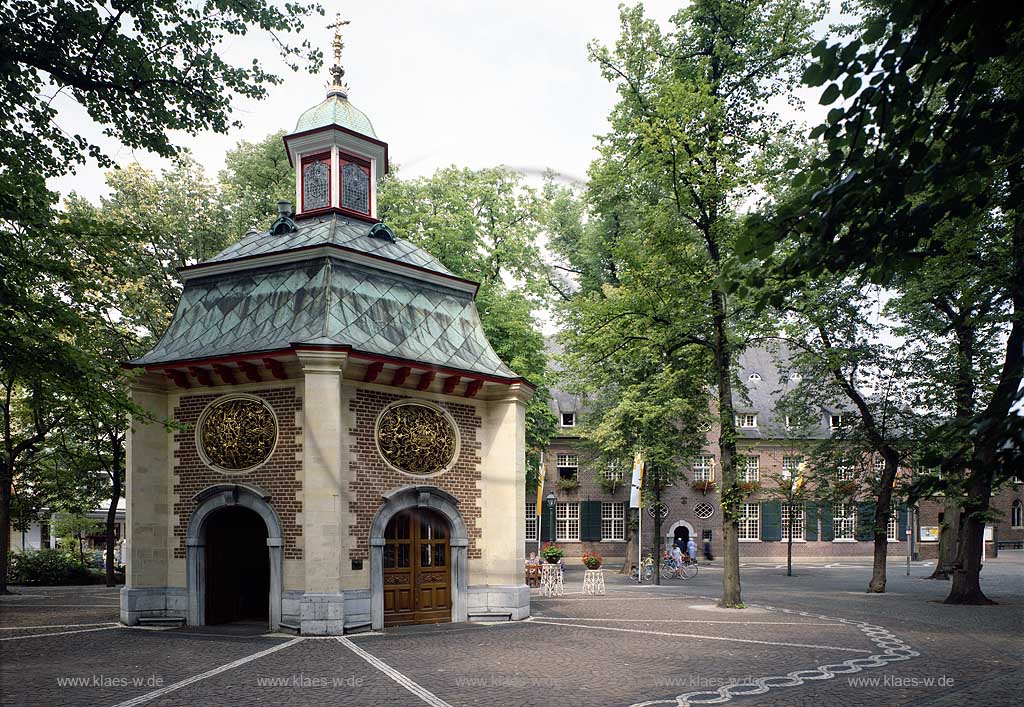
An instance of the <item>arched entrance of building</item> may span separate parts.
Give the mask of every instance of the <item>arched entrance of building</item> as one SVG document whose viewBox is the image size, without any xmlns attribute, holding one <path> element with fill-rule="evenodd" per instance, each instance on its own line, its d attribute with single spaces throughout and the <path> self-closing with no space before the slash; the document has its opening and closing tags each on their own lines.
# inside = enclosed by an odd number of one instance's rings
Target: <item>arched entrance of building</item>
<svg viewBox="0 0 1024 707">
<path fill-rule="evenodd" d="M 430 623 L 468 620 L 468 532 L 454 496 L 434 486 L 403 486 L 383 495 L 384 502 L 373 519 L 370 531 L 371 625 L 374 630 L 403 623 Z"/>
<path fill-rule="evenodd" d="M 673 545 L 678 545 L 683 552 L 686 552 L 687 543 L 693 535 L 693 528 L 685 521 L 678 521 L 671 526 L 669 533 L 670 540 Z"/>
<path fill-rule="evenodd" d="M 385 543 L 383 551 L 384 627 L 414 624 L 441 623 L 451 621 L 451 561 L 450 530 L 446 519 L 431 510 L 418 508 L 401 511 L 391 518 L 385 530 Z"/>
<path fill-rule="evenodd" d="M 268 501 L 270 496 L 253 485 L 225 483 L 208 487 L 193 497 L 197 507 L 190 517 L 186 539 L 186 574 L 189 626 L 244 620 L 265 620 L 272 631 L 280 626 L 282 603 L 283 541 L 280 521 Z"/>
<path fill-rule="evenodd" d="M 248 620 L 267 620 L 269 616 L 270 564 L 266 542 L 267 530 L 263 521 L 257 513 L 245 507 L 234 506 L 216 510 L 206 522 L 206 541 L 205 624 L 217 624 Z"/>
</svg>

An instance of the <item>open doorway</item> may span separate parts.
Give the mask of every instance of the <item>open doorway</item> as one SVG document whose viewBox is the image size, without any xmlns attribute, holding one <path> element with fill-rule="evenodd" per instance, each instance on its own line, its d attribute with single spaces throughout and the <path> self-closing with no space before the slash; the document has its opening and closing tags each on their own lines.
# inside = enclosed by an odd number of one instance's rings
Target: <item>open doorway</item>
<svg viewBox="0 0 1024 707">
<path fill-rule="evenodd" d="M 243 621 L 266 621 L 269 615 L 270 593 L 270 561 L 267 542 L 268 534 L 264 520 L 254 511 L 239 505 L 216 510 L 206 521 L 205 586 L 205 624 L 218 624 Z"/>
</svg>

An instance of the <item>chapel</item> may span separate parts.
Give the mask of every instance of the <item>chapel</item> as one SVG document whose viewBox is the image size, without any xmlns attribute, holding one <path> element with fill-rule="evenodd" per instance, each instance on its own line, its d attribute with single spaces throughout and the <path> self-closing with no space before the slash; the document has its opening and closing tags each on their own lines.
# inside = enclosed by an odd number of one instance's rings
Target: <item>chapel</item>
<svg viewBox="0 0 1024 707">
<path fill-rule="evenodd" d="M 530 592 L 523 580 L 525 525 L 525 407 L 535 387 L 504 365 L 486 338 L 475 304 L 478 284 L 460 277 L 377 219 L 376 185 L 388 168 L 388 145 L 378 137 L 369 118 L 349 101 L 341 60 L 342 38 L 336 33 L 331 84 L 325 99 L 303 113 L 283 142 L 295 171 L 295 203 L 280 202 L 278 218 L 263 232 L 250 232 L 209 260 L 181 269 L 184 288 L 172 321 L 152 350 L 132 362 L 132 399 L 149 415 L 134 418 L 128 438 L 126 586 L 121 591 L 121 621 L 126 624 L 179 622 L 195 625 L 248 621 L 303 635 L 328 635 L 407 624 L 527 618 Z"/>
</svg>

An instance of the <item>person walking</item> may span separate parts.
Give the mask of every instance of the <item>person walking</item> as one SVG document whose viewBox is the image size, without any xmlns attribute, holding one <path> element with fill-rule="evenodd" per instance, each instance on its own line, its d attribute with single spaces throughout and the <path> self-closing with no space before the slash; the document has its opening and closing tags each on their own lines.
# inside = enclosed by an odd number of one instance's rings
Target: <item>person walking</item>
<svg viewBox="0 0 1024 707">
<path fill-rule="evenodd" d="M 710 562 L 714 559 L 712 552 L 712 547 L 710 539 L 704 538 L 703 548 L 705 559 Z"/>
<path fill-rule="evenodd" d="M 692 561 L 697 561 L 696 551 L 696 544 L 692 537 L 688 540 L 687 547 L 687 553 Z"/>
</svg>

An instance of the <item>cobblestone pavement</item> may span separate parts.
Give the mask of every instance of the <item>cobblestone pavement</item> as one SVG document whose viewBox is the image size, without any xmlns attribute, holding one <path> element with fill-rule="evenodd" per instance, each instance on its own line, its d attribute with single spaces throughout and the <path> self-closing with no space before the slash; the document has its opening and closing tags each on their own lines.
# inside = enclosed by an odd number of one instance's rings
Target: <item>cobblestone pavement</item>
<svg viewBox="0 0 1024 707">
<path fill-rule="evenodd" d="M 949 584 L 924 580 L 931 568 L 916 564 L 907 578 L 902 565 L 891 563 L 886 595 L 866 595 L 867 567 L 797 566 L 794 578 L 773 565 L 743 568 L 745 610 L 720 610 L 713 604 L 720 591 L 720 568 L 703 567 L 697 579 L 639 586 L 609 572 L 607 596 L 587 598 L 580 593 L 582 573 L 569 570 L 564 598 L 533 597 L 533 617 L 527 622 L 408 627 L 338 639 L 256 635 L 246 626 L 159 630 L 120 627 L 117 623 L 117 591 L 94 587 L 21 590 L 20 594 L 0 598 L 0 703 L 7 705 L 255 704 L 403 706 L 724 704 L 832 707 L 883 705 L 912 707 L 1003 706 L 1024 704 L 1021 682 L 1024 651 L 1024 553 L 1007 553 L 985 566 L 985 588 L 998 607 L 948 607 L 941 604 Z"/>
</svg>

